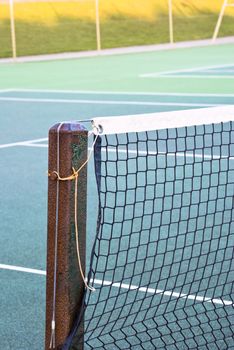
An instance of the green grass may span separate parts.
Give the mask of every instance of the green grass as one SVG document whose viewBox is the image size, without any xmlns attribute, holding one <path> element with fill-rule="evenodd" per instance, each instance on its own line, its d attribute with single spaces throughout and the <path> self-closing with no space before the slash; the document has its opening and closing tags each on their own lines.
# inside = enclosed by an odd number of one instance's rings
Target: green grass
<svg viewBox="0 0 234 350">
<path fill-rule="evenodd" d="M 207 39 L 212 38 L 213 34 L 217 21 L 217 15 L 208 13 L 201 16 L 188 18 L 190 17 L 174 17 L 175 39 L 177 41 L 196 40 L 203 39 Z M 234 36 L 234 17 L 230 16 L 225 16 L 222 23 L 220 30 L 219 36 L 223 37 L 228 36 Z"/>
<path fill-rule="evenodd" d="M 0 38 L 0 57 L 9 57 L 12 55 L 11 40 L 10 27 L 10 23 L 9 21 L 0 22 L 0 32 L 1 33 Z"/>
<path fill-rule="evenodd" d="M 51 53 L 80 51 L 96 49 L 96 42 L 95 25 L 92 21 L 78 20 L 67 18 L 60 18 L 58 24 L 53 26 L 46 26 L 40 23 L 32 23 L 20 21 L 16 22 L 17 56 L 44 54 Z M 162 16 L 154 22 L 138 19 L 120 16 L 113 16 L 101 24 L 101 30 L 102 48 L 109 48 L 164 43 L 169 41 L 168 20 L 167 16 Z M 174 35 L 175 41 L 180 41 L 211 38 L 217 20 L 217 16 L 212 14 L 205 14 L 193 17 L 174 17 Z M 9 21 L 5 21 L 0 24 L 0 57 L 10 57 L 12 54 L 11 48 L 10 29 Z M 232 16 L 225 16 L 220 32 L 220 36 L 225 36 L 234 35 L 234 27 L 233 23 L 234 19 Z"/>
<path fill-rule="evenodd" d="M 16 23 L 16 36 L 17 56 L 32 55 L 65 52 L 71 51 L 96 50 L 95 24 L 93 22 L 83 21 L 78 21 L 65 18 L 60 20 L 59 24 L 55 26 L 44 26 L 40 23 L 31 25 L 31 23 L 21 21 Z M 4 38 L 8 36 L 8 40 L 2 41 L 0 37 L 0 57 L 8 57 L 11 55 L 9 29 L 9 26 L 3 24 L 1 29 Z"/>
</svg>

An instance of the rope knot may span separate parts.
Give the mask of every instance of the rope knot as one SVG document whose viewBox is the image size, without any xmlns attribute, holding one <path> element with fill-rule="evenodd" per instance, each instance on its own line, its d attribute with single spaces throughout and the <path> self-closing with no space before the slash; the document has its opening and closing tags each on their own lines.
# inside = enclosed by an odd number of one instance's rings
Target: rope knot
<svg viewBox="0 0 234 350">
<path fill-rule="evenodd" d="M 50 176 L 52 180 L 67 181 L 71 181 L 77 179 L 79 174 L 79 168 L 77 171 L 73 166 L 72 168 L 72 172 L 73 172 L 70 176 L 66 177 L 61 177 L 57 171 L 55 171 L 49 172 L 48 176 Z"/>
</svg>

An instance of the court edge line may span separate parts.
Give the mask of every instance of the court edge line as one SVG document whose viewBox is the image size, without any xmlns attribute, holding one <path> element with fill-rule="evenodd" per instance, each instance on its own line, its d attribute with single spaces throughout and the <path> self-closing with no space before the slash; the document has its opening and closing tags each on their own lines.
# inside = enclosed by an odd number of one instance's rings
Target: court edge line
<svg viewBox="0 0 234 350">
<path fill-rule="evenodd" d="M 46 144 L 39 144 L 29 143 L 26 143 L 18 145 L 21 146 L 28 147 L 41 148 L 48 148 L 48 145 Z"/>
<path fill-rule="evenodd" d="M 202 159 L 215 160 L 224 159 L 233 160 L 234 158 L 233 156 L 230 156 L 214 155 L 201 154 L 193 153 L 193 151 L 181 152 L 174 152 L 176 153 L 170 152 L 162 152 L 144 151 L 136 150 L 138 151 L 132 150 L 118 149 L 118 150 L 114 148 L 108 148 L 107 151 L 111 153 L 122 153 L 140 155 L 145 155 L 150 156 L 150 155 L 154 156 L 159 155 L 165 155 L 169 157 L 180 157 L 195 158 Z M 101 151 L 105 153 L 105 149 Z"/>
<path fill-rule="evenodd" d="M 122 101 L 100 100 L 83 100 L 61 99 L 46 99 L 24 98 L 18 98 L 4 97 L 0 97 L 0 101 L 24 102 L 27 102 L 32 103 L 30 102 L 39 103 L 48 103 L 81 104 L 98 104 L 104 105 L 102 104 L 111 105 L 131 105 L 154 106 L 169 106 L 192 107 L 207 107 L 224 106 L 227 104 L 219 103 L 214 104 L 202 103 L 188 103 L 166 102 L 154 102 L 126 101 Z"/>
<path fill-rule="evenodd" d="M 22 89 L 12 88 L 14 89 L 9 89 L 10 91 L 8 92 L 26 92 L 51 93 L 72 94 L 91 94 L 100 95 L 104 94 L 109 95 L 125 95 L 140 96 L 138 95 L 147 96 L 176 96 L 207 97 L 234 97 L 234 94 L 228 93 L 221 94 L 215 93 L 199 93 L 167 92 L 142 92 L 120 91 L 107 91 L 85 90 L 69 90 L 47 89 Z"/>
<path fill-rule="evenodd" d="M 16 91 L 12 88 L 8 88 L 10 89 L 0 89 L 0 93 L 5 93 L 12 92 Z"/>
<path fill-rule="evenodd" d="M 0 270 L 8 270 L 22 272 L 35 274 L 42 275 L 46 275 L 46 271 L 42 270 L 27 268 L 19 266 L 10 265 L 4 264 L 0 264 Z"/>
<path fill-rule="evenodd" d="M 234 69 L 228 69 L 220 70 L 222 69 L 218 70 L 220 69 L 215 69 L 215 73 L 234 73 Z M 203 72 L 208 73 L 210 73 L 210 70 L 203 70 Z"/>
<path fill-rule="evenodd" d="M 110 281 L 94 279 L 91 279 L 90 282 L 96 284 L 103 286 L 108 286 L 130 290 L 135 290 L 146 293 L 153 294 L 157 294 L 164 295 L 170 297 L 180 298 L 193 300 L 201 302 L 206 302 L 228 306 L 234 306 L 233 301 L 223 300 L 214 298 L 214 299 L 197 295 L 193 295 L 182 293 L 175 292 L 171 291 L 167 291 L 145 287 L 141 287 L 133 285 L 130 285 L 122 283 L 115 283 Z M 33 269 L 17 266 L 12 265 L 0 264 L 0 269 L 7 270 L 22 272 L 40 275 L 46 276 L 46 271 L 43 270 Z"/>
<path fill-rule="evenodd" d="M 98 57 L 114 55 L 135 54 L 152 53 L 160 51 L 180 49 L 211 47 L 221 45 L 233 44 L 234 40 L 234 36 L 230 36 L 222 38 L 217 38 L 215 42 L 212 41 L 212 39 L 206 39 L 187 41 L 172 43 L 167 43 L 148 45 L 133 46 L 108 49 L 102 49 L 101 51 L 95 50 L 79 52 L 73 52 L 52 54 L 48 54 L 32 56 L 23 56 L 19 57 L 15 60 L 12 58 L 4 58 L 0 59 L 0 63 L 14 63 L 23 62 L 36 62 L 56 60 L 73 59 L 91 57 Z"/>
<path fill-rule="evenodd" d="M 155 294 L 164 295 L 170 297 L 180 298 L 192 300 L 202 302 L 207 302 L 215 304 L 219 304 L 227 306 L 234 306 L 234 303 L 231 301 L 219 299 L 214 298 L 214 299 L 197 295 L 188 294 L 175 292 L 171 291 L 165 291 L 160 289 L 156 289 L 147 287 L 141 287 L 134 285 L 130 285 L 122 283 L 117 283 L 105 280 L 91 279 L 90 282 L 96 284 L 103 286 L 108 286 L 130 290 L 134 290 L 139 291 L 144 293 Z"/>
<path fill-rule="evenodd" d="M 13 147 L 18 146 L 27 146 L 31 145 L 30 146 L 34 143 L 42 142 L 47 141 L 48 141 L 48 138 L 41 138 L 39 139 L 30 140 L 26 141 L 22 141 L 11 143 L 4 144 L 0 144 L 0 149 L 5 148 Z M 46 146 L 48 147 L 47 144 Z M 43 146 L 44 148 L 44 145 Z"/>
<path fill-rule="evenodd" d="M 107 152 L 114 153 L 134 154 L 135 155 L 144 155 L 148 156 L 165 155 L 169 157 L 182 157 L 198 159 L 219 160 L 224 159 L 233 160 L 234 158 L 234 157 L 230 156 L 231 157 L 219 155 L 213 155 L 201 154 L 193 153 L 193 151 L 183 152 L 156 152 L 150 151 L 130 150 L 110 148 L 107 148 Z M 49 148 L 48 147 L 48 145 L 42 144 L 44 145 L 30 143 L 26 143 L 24 144 L 20 144 L 20 146 Z M 103 149 L 102 152 L 105 153 L 105 149 Z M 89 146 L 88 150 L 91 151 L 91 149 Z"/>
<path fill-rule="evenodd" d="M 182 75 L 178 75 L 164 74 L 166 75 L 161 74 L 163 75 L 158 75 L 144 76 L 140 76 L 140 78 L 146 78 L 150 79 L 157 78 L 176 78 L 183 79 L 181 78 L 188 79 L 193 79 L 191 78 L 198 79 L 226 79 L 231 80 L 229 79 L 234 79 L 234 76 L 216 75 L 187 75 L 189 74 Z"/>
<path fill-rule="evenodd" d="M 142 74 L 139 76 L 145 76 L 145 77 L 153 75 L 159 75 L 172 74 L 188 72 L 195 72 L 203 70 L 207 70 L 219 68 L 223 68 L 233 66 L 233 63 L 229 63 L 229 64 L 216 65 L 202 66 L 190 68 L 185 68 L 174 70 L 165 71 L 159 72 L 155 72 Z"/>
<path fill-rule="evenodd" d="M 165 155 L 169 157 L 186 157 L 190 158 L 207 159 L 211 160 L 224 159 L 233 160 L 234 158 L 234 157 L 230 156 L 230 157 L 219 155 L 215 155 L 197 154 L 193 154 L 191 150 L 191 152 L 174 152 L 176 153 L 168 152 L 169 153 L 163 152 L 141 151 L 119 149 L 117 150 L 114 148 L 108 148 L 107 151 L 111 153 L 124 153 L 140 155 Z M 0 149 L 5 148 L 17 146 L 31 147 L 44 148 L 48 148 L 48 144 L 37 144 L 37 142 L 48 141 L 48 138 L 44 138 L 42 139 L 38 139 L 34 140 L 15 143 L 10 144 L 0 145 Z M 105 153 L 105 149 L 101 151 Z M 91 150 L 91 147 L 87 149 Z"/>
</svg>

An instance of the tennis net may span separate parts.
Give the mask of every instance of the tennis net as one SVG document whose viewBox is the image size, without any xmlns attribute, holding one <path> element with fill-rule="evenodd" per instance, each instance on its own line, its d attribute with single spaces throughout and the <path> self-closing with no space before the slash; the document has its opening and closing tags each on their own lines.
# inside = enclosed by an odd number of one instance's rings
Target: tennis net
<svg viewBox="0 0 234 350">
<path fill-rule="evenodd" d="M 98 215 L 95 240 L 91 247 L 90 236 L 87 246 L 91 251 L 91 257 L 87 264 L 87 289 L 81 279 L 80 272 L 85 270 L 84 246 L 85 242 L 84 204 L 86 192 L 82 187 L 86 181 L 86 168 L 82 168 L 78 177 L 72 176 L 69 180 L 77 179 L 77 183 L 69 181 L 49 180 L 57 194 L 50 202 L 59 204 L 58 194 L 66 189 L 55 186 L 67 186 L 69 207 L 67 211 L 69 231 L 65 229 L 67 238 L 60 240 L 64 202 L 55 215 L 55 204 L 52 210 L 53 220 L 57 222 L 57 242 L 50 245 L 49 275 L 47 283 L 47 293 L 54 286 L 47 303 L 48 307 L 47 338 L 51 338 L 51 323 L 53 311 L 55 325 L 64 322 L 64 304 L 57 299 L 68 291 L 64 286 L 64 278 L 68 281 L 69 295 L 77 299 L 67 306 L 71 315 L 66 339 L 56 341 L 56 326 L 54 334 L 54 348 L 69 349 L 130 349 L 139 350 L 168 349 L 229 349 L 233 347 L 232 325 L 234 315 L 233 284 L 234 188 L 234 106 L 197 110 L 105 118 L 95 118 L 93 122 L 95 171 L 98 196 Z M 52 135 L 57 148 L 52 153 L 62 156 L 49 170 L 65 177 L 70 174 L 73 165 L 73 175 L 87 157 L 86 131 L 79 126 L 74 136 L 74 127 L 68 126 L 72 134 L 68 148 L 71 160 L 69 165 L 67 153 L 61 155 L 64 144 L 63 137 L 67 137 L 67 123 L 53 128 Z M 75 241 L 75 225 L 72 218 L 74 211 L 71 198 L 76 198 L 78 206 L 79 247 L 84 252 L 80 261 L 84 268 L 78 267 L 74 250 L 70 244 Z M 64 244 L 67 240 L 67 254 L 64 259 Z M 61 169 L 63 161 L 67 162 L 67 169 Z M 54 233 L 49 239 L 56 242 Z M 50 301 L 55 300 L 52 311 Z M 63 257 L 62 269 L 59 254 Z M 50 229 L 54 232 L 54 221 Z M 60 313 L 61 320 L 56 319 Z M 89 289 L 90 285 L 96 290 Z M 56 243 L 58 247 L 55 254 Z"/>
</svg>

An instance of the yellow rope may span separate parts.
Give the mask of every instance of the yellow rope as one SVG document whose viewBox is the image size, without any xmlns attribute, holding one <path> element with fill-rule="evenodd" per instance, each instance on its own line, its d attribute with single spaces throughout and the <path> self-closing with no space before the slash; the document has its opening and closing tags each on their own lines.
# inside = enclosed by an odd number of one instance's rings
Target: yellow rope
<svg viewBox="0 0 234 350">
<path fill-rule="evenodd" d="M 57 171 L 52 171 L 51 173 L 49 172 L 48 176 L 52 176 L 52 173 L 56 175 L 58 181 L 70 181 L 75 180 L 75 193 L 74 198 L 75 204 L 74 202 L 75 222 L 75 227 L 76 243 L 76 247 L 78 263 L 81 276 L 86 288 L 92 291 L 95 291 L 95 288 L 88 285 L 85 277 L 84 274 L 81 262 L 79 244 L 79 235 L 77 217 L 76 212 L 77 214 L 78 208 L 77 204 L 78 202 L 78 181 L 79 173 L 88 162 L 90 158 L 90 154 L 86 161 L 82 164 L 80 168 L 77 170 L 73 167 L 72 168 L 73 173 L 70 176 L 66 177 L 61 177 Z"/>
<path fill-rule="evenodd" d="M 49 176 L 51 176 L 51 174 L 55 174 L 57 178 L 57 180 L 62 181 L 67 181 L 76 179 L 78 177 L 78 173 L 79 169 L 77 172 L 73 166 L 72 168 L 73 174 L 67 177 L 60 177 L 59 173 L 56 171 L 51 172 L 53 173 L 49 173 Z"/>
</svg>

